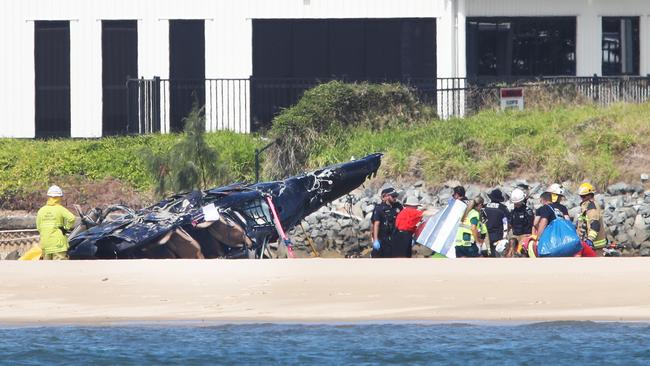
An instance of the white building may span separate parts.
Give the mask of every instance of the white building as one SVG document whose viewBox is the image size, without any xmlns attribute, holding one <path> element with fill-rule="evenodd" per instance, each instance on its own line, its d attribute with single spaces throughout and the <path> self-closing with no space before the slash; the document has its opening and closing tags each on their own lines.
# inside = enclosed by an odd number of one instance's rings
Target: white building
<svg viewBox="0 0 650 366">
<path fill-rule="evenodd" d="M 304 79 L 344 77 L 354 80 L 451 77 L 567 75 L 647 75 L 650 71 L 649 0 L 236 0 L 24 0 L 0 4 L 0 41 L 3 51 L 0 60 L 0 109 L 5 113 L 0 123 L 0 137 L 42 137 L 46 136 L 99 137 L 105 134 L 126 132 L 126 77 L 171 79 L 171 84 L 163 82 L 159 104 L 148 112 L 161 114 L 162 132 L 179 128 L 179 120 L 191 102 L 191 88 L 198 89 L 198 99 L 205 102 L 209 130 L 227 128 L 245 132 L 255 128 L 251 121 L 262 107 L 257 93 L 264 93 L 264 80 Z M 193 81 L 189 90 L 178 88 L 181 83 Z M 206 79 L 240 79 L 232 81 L 202 81 Z"/>
</svg>

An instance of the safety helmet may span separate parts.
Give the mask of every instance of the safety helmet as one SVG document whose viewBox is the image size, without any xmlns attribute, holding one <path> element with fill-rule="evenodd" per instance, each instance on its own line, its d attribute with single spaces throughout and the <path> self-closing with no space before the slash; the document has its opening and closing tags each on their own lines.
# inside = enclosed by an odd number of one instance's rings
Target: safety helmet
<svg viewBox="0 0 650 366">
<path fill-rule="evenodd" d="M 554 183 L 547 188 L 546 192 L 547 192 L 559 195 L 564 196 L 565 192 L 564 193 L 564 189 L 560 184 Z"/>
<path fill-rule="evenodd" d="M 510 199 L 512 203 L 519 203 L 524 201 L 525 197 L 525 193 L 521 189 L 517 188 L 512 191 Z"/>
<path fill-rule="evenodd" d="M 582 196 L 595 193 L 595 189 L 593 185 L 587 182 L 585 182 L 579 186 L 578 193 L 578 195 Z"/>
<path fill-rule="evenodd" d="M 56 185 L 52 185 L 48 190 L 47 192 L 47 196 L 50 197 L 61 197 L 63 196 L 63 192 L 61 188 L 60 187 Z"/>
</svg>

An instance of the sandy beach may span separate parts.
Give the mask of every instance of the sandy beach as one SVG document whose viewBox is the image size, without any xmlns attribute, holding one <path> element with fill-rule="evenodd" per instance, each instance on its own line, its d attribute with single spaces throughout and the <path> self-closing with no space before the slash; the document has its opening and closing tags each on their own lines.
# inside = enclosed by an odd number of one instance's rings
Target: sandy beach
<svg viewBox="0 0 650 366">
<path fill-rule="evenodd" d="M 433 259 L 394 259 L 378 260 L 356 259 L 232 260 L 161 260 L 30 262 L 0 261 L 0 324 L 44 324 L 67 323 L 98 324 L 115 322 L 166 321 L 264 322 L 447 321 L 498 321 L 583 320 L 650 321 L 650 258 L 560 258 L 542 260 L 512 259 L 437 260 Z"/>
</svg>

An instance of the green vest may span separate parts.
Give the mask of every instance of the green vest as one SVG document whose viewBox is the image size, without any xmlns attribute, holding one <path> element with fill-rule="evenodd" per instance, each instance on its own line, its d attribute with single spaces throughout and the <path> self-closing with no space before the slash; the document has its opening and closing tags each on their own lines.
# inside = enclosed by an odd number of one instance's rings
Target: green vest
<svg viewBox="0 0 650 366">
<path fill-rule="evenodd" d="M 74 226 L 76 217 L 61 205 L 46 205 L 39 210 L 37 215 L 36 222 L 40 237 L 39 245 L 45 254 L 64 252 L 68 251 L 68 241 L 62 230 L 70 231 Z"/>
<path fill-rule="evenodd" d="M 470 246 L 474 243 L 474 239 L 472 233 L 471 226 L 472 228 L 472 221 L 474 221 L 478 229 L 480 222 L 480 213 L 473 208 L 467 215 L 465 219 L 459 225 L 458 231 L 456 236 L 455 245 L 458 246 Z"/>
</svg>

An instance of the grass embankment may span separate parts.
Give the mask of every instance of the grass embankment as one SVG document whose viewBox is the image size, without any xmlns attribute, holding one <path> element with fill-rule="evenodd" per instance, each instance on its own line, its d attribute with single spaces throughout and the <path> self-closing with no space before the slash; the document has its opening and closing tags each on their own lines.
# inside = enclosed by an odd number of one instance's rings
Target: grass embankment
<svg viewBox="0 0 650 366">
<path fill-rule="evenodd" d="M 415 177 L 435 184 L 454 179 L 491 185 L 508 179 L 522 177 L 547 181 L 580 181 L 587 179 L 602 187 L 618 179 L 637 180 L 639 172 L 647 168 L 650 161 L 647 151 L 650 144 L 650 104 L 637 105 L 625 104 L 602 108 L 590 105 L 576 106 L 559 106 L 550 110 L 537 110 L 504 113 L 493 111 L 485 111 L 468 118 L 443 121 L 431 117 L 430 112 L 413 103 L 411 98 L 402 94 L 410 92 L 391 85 L 370 86 L 362 85 L 352 91 L 327 85 L 310 90 L 299 103 L 277 118 L 271 133 L 281 138 L 289 133 L 310 137 L 308 146 L 292 138 L 293 150 L 301 151 L 304 158 L 303 165 L 313 168 L 375 152 L 386 152 L 381 172 L 387 176 Z M 382 108 L 372 112 L 356 109 L 351 113 L 345 110 L 350 92 L 360 98 L 368 94 L 368 87 L 377 89 L 372 94 Z M 288 157 L 301 154 L 276 150 L 272 153 L 286 161 Z M 355 125 L 343 116 L 353 115 L 359 120 Z"/>
<path fill-rule="evenodd" d="M 111 202 L 129 202 L 129 197 L 119 197 L 136 189 L 135 195 L 149 196 L 155 183 L 152 177 L 147 171 L 142 155 L 143 148 L 156 152 L 168 150 L 172 147 L 180 135 L 148 135 L 131 137 L 111 137 L 90 140 L 80 139 L 30 140 L 0 139 L 0 205 L 5 209 L 32 209 L 41 204 L 43 193 L 50 184 L 59 184 L 67 191 L 75 194 L 74 200 L 79 204 L 87 198 L 93 203 L 92 196 L 110 193 L 103 191 L 102 187 L 110 186 L 116 190 L 116 180 L 124 192 L 115 192 L 116 197 L 104 197 Z M 255 136 L 225 132 L 205 134 L 209 145 L 217 149 L 228 173 L 227 181 L 251 181 L 254 177 L 254 149 L 260 142 Z"/>
<path fill-rule="evenodd" d="M 449 179 L 489 184 L 495 184 L 510 178 L 526 177 L 551 181 L 578 181 L 588 179 L 602 187 L 619 179 L 638 179 L 637 170 L 643 168 L 640 164 L 648 164 L 648 155 L 643 156 L 642 152 L 650 153 L 650 104 L 637 105 L 618 105 L 607 109 L 588 106 L 561 108 L 548 112 L 501 113 L 486 111 L 470 118 L 428 122 L 409 128 L 392 128 L 379 131 L 357 128 L 351 129 L 333 144 L 315 149 L 309 159 L 309 165 L 318 166 L 375 151 L 384 151 L 386 155 L 383 171 L 388 176 L 416 176 L 432 183 L 444 182 Z"/>
</svg>

